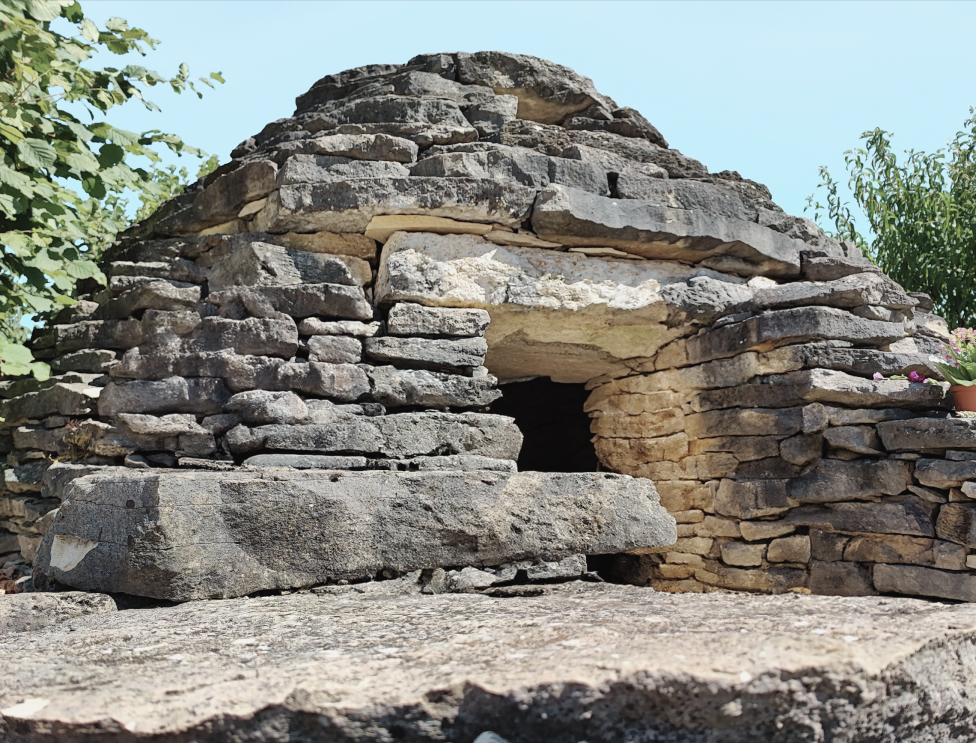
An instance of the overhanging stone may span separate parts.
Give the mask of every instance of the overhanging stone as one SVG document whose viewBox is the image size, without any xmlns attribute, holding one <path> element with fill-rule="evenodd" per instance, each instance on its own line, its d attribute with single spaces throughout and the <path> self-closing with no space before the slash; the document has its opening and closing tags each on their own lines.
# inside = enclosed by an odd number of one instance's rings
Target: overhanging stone
<svg viewBox="0 0 976 743">
<path fill-rule="evenodd" d="M 577 553 L 601 554 L 672 543 L 676 537 L 674 521 L 661 506 L 651 481 L 604 473 L 421 472 L 417 473 L 325 471 L 172 472 L 163 474 L 117 470 L 74 480 L 36 561 L 40 572 L 82 590 L 125 593 L 177 601 L 238 596 L 258 591 L 312 585 L 331 579 L 368 579 L 384 568 L 400 572 L 438 566 L 500 564 L 533 556 L 552 561 Z"/>
</svg>

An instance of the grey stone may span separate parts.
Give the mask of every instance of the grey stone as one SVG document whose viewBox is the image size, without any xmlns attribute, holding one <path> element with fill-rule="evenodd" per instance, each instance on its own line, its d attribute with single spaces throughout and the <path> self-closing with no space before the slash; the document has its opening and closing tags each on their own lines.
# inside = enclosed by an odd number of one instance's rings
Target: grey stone
<svg viewBox="0 0 976 743">
<path fill-rule="evenodd" d="M 479 52 L 473 54 L 459 53 L 455 56 L 459 81 L 466 84 L 485 86 L 493 90 L 496 95 L 515 95 L 518 99 L 517 115 L 520 119 L 556 125 L 573 114 L 580 113 L 597 103 L 607 109 L 616 108 L 610 100 L 597 92 L 592 81 L 563 66 L 532 57 L 502 52 Z"/>
<path fill-rule="evenodd" d="M 5 596 L 0 603 L 0 627 L 7 633 L 31 632 L 62 623 L 68 620 L 86 616 L 105 614 L 117 611 L 116 602 L 108 595 L 70 591 L 58 593 L 24 593 Z"/>
<path fill-rule="evenodd" d="M 137 320 L 95 320 L 84 321 L 70 325 L 55 325 L 53 328 L 58 354 L 64 354 L 74 351 L 102 348 L 111 349 L 128 349 L 139 345 L 143 339 L 141 323 Z"/>
<path fill-rule="evenodd" d="M 903 338 L 905 334 L 901 324 L 866 320 L 841 310 L 828 307 L 804 307 L 768 312 L 741 322 L 711 330 L 688 339 L 687 344 L 689 363 L 698 363 L 731 356 L 753 349 L 769 350 L 782 345 L 819 340 L 841 340 L 867 345 L 879 346 Z"/>
<path fill-rule="evenodd" d="M 976 480 L 976 461 L 967 460 L 920 459 L 916 463 L 914 476 L 924 486 L 946 489 L 954 487 L 961 487 L 965 481 Z"/>
<path fill-rule="evenodd" d="M 396 468 L 411 471 L 486 471 L 517 472 L 516 461 L 468 454 L 458 454 L 445 456 L 421 456 L 399 462 L 405 466 Z"/>
<path fill-rule="evenodd" d="M 349 470 L 365 469 L 370 465 L 366 457 L 356 456 L 328 456 L 304 454 L 300 455 L 286 454 L 262 454 L 249 457 L 243 461 L 243 466 L 259 468 L 275 468 Z"/>
<path fill-rule="evenodd" d="M 490 317 L 487 311 L 479 309 L 427 307 L 411 303 L 400 303 L 393 306 L 390 310 L 387 322 L 388 334 L 396 336 L 434 337 L 440 336 L 455 337 L 482 337 L 490 321 Z"/>
<path fill-rule="evenodd" d="M 533 230 L 543 239 L 571 246 L 596 246 L 613 247 L 648 258 L 679 260 L 696 263 L 715 258 L 714 268 L 744 275 L 792 276 L 799 272 L 799 255 L 793 240 L 755 224 L 690 210 L 656 206 L 639 200 L 611 199 L 559 185 L 551 185 L 539 195 L 532 213 Z"/>
<path fill-rule="evenodd" d="M 512 182 L 490 179 L 418 177 L 394 179 L 358 179 L 319 184 L 284 185 L 271 195 L 265 208 L 254 221 L 262 231 L 277 232 L 364 232 L 373 217 L 386 214 L 424 215 L 452 218 L 460 221 L 498 223 L 517 228 L 528 216 L 536 195 L 535 189 Z"/>
<path fill-rule="evenodd" d="M 816 251 L 803 251 L 801 255 L 802 273 L 803 277 L 810 281 L 831 281 L 853 275 L 867 273 L 881 273 L 880 269 L 873 263 L 862 255 L 829 255 Z"/>
<path fill-rule="evenodd" d="M 56 372 L 66 372 L 73 371 L 97 373 L 107 371 L 116 363 L 116 353 L 110 350 L 100 349 L 91 349 L 67 353 L 50 361 L 52 369 Z"/>
<path fill-rule="evenodd" d="M 51 461 L 30 462 L 1 470 L 3 488 L 13 493 L 33 493 L 42 491 L 42 479 L 46 470 L 51 466 Z"/>
<path fill-rule="evenodd" d="M 862 536 L 851 537 L 844 550 L 844 559 L 848 561 L 893 564 L 913 564 L 953 570 L 966 570 L 967 548 L 950 542 L 913 537 L 881 535 L 873 536 Z"/>
<path fill-rule="evenodd" d="M 888 597 L 760 596 L 729 593 L 673 595 L 630 586 L 572 583 L 536 597 L 501 600 L 477 594 L 366 596 L 350 591 L 336 595 L 305 593 L 150 608 L 94 617 L 36 634 L 7 660 L 0 698 L 4 710 L 27 699 L 46 699 L 45 707 L 30 714 L 4 711 L 0 733 L 36 743 L 89 743 L 113 736 L 121 743 L 139 739 L 267 739 L 314 724 L 309 741 L 335 734 L 353 740 L 380 739 L 396 728 L 417 740 L 443 738 L 485 743 L 625 739 L 635 730 L 660 731 L 680 741 L 799 741 L 813 729 L 844 730 L 851 740 L 917 743 L 965 738 L 965 724 L 973 715 L 972 607 Z M 93 733 L 91 719 L 127 721 L 131 730 Z M 518 660 L 485 648 L 510 648 L 512 627 L 519 628 Z M 207 706 L 189 704 L 204 682 L 213 695 Z M 459 643 L 459 628 L 478 627 L 480 642 Z M 140 652 L 137 660 L 115 649 L 121 637 Z M 392 649 L 418 648 L 405 662 Z M 600 653 L 580 652 L 599 636 Z M 83 689 L 64 681 L 73 677 L 84 679 Z"/>
<path fill-rule="evenodd" d="M 295 250 L 259 242 L 252 242 L 237 247 L 226 257 L 215 262 L 210 271 L 209 284 L 210 291 L 219 291 L 234 286 L 310 284 L 331 284 L 360 286 L 371 281 L 371 270 L 365 261 L 352 257 Z"/>
<path fill-rule="evenodd" d="M 472 567 L 467 567 L 459 571 L 451 571 L 448 575 L 447 579 L 448 583 L 447 588 L 448 592 L 461 593 L 466 593 L 480 588 L 484 588 L 492 585 L 499 580 L 495 574 Z"/>
<path fill-rule="evenodd" d="M 884 301 L 890 282 L 883 275 L 874 273 L 863 273 L 825 282 L 792 282 L 772 287 L 760 288 L 755 291 L 755 308 L 760 309 L 781 309 L 794 307 L 823 305 L 838 308 L 858 308 L 867 305 L 879 305 Z M 901 306 L 910 301 L 906 294 L 897 306 Z"/>
<path fill-rule="evenodd" d="M 489 137 L 499 134 L 507 122 L 515 120 L 518 104 L 518 98 L 511 95 L 499 95 L 483 103 L 475 104 L 464 109 L 463 113 L 468 121 L 477 131 L 480 137 Z"/>
<path fill-rule="evenodd" d="M 470 377 L 420 370 L 401 370 L 388 365 L 372 368 L 368 373 L 372 383 L 372 398 L 388 407 L 415 406 L 433 408 L 468 407 L 486 407 L 503 395 L 495 388 L 497 381 L 494 377 Z"/>
<path fill-rule="evenodd" d="M 802 466 L 820 459 L 823 452 L 823 436 L 819 434 L 799 434 L 786 439 L 781 442 L 779 448 L 780 456 L 786 461 L 796 465 Z"/>
<path fill-rule="evenodd" d="M 37 560 L 38 571 L 68 585 L 179 601 L 243 595 L 261 590 L 312 585 L 326 580 L 367 578 L 386 568 L 403 572 L 426 567 L 499 564 L 530 554 L 549 561 L 584 552 L 599 554 L 670 543 L 675 539 L 674 521 L 661 506 L 651 481 L 603 473 L 477 473 L 309 472 L 171 472 L 161 475 L 143 469 L 109 476 L 97 475 L 73 481 L 66 501 L 43 542 Z"/>
<path fill-rule="evenodd" d="M 54 415 L 73 417 L 87 415 L 93 410 L 102 391 L 100 387 L 92 387 L 82 382 L 68 383 L 58 383 L 35 392 L 26 393 L 12 399 L 0 402 L 0 415 L 3 419 L 3 426 L 13 426 L 20 425 L 29 419 L 38 420 Z"/>
<path fill-rule="evenodd" d="M 101 416 L 109 417 L 124 413 L 189 413 L 204 415 L 221 413 L 231 394 L 222 380 L 211 378 L 186 378 L 174 376 L 159 381 L 137 380 L 121 383 L 114 382 L 106 386 L 98 400 L 98 409 Z"/>
<path fill-rule="evenodd" d="M 667 147 L 667 143 L 657 129 L 644 117 L 634 109 L 627 107 L 616 108 L 611 112 L 612 118 L 607 118 L 604 110 L 600 112 L 602 116 L 575 116 L 564 121 L 562 125 L 571 130 L 586 130 L 613 133 L 626 137 L 641 138 L 663 147 Z"/>
<path fill-rule="evenodd" d="M 307 451 L 331 454 L 353 454 L 376 455 L 394 458 L 451 454 L 476 454 L 498 459 L 516 460 L 523 438 L 512 419 L 503 416 L 468 413 L 405 413 L 373 417 L 349 414 L 336 410 L 329 422 L 304 425 L 273 425 L 250 428 L 239 426 L 226 434 L 226 446 L 233 454 L 247 454 L 263 448 L 274 451 Z"/>
<path fill-rule="evenodd" d="M 261 390 L 252 390 L 238 393 L 230 397 L 224 405 L 224 409 L 238 415 L 243 423 L 251 425 L 282 424 L 291 424 L 305 422 L 309 417 L 309 410 L 304 401 L 292 392 L 283 391 L 273 392 Z"/>
<path fill-rule="evenodd" d="M 422 338 L 400 338 L 388 336 L 365 339 L 363 344 L 366 356 L 380 363 L 391 363 L 405 367 L 450 372 L 458 372 L 470 375 L 473 370 L 483 365 L 488 348 L 487 342 L 482 338 L 432 339 Z"/>
<path fill-rule="evenodd" d="M 717 410 L 684 416 L 684 428 L 688 435 L 697 438 L 710 438 L 726 436 L 743 436 L 774 435 L 784 437 L 791 436 L 803 430 L 804 408 L 770 409 L 755 408 L 757 409 L 737 409 Z"/>
<path fill-rule="evenodd" d="M 617 180 L 617 197 L 625 199 L 635 199 L 647 202 L 651 206 L 700 211 L 709 214 L 736 220 L 751 222 L 757 222 L 757 208 L 755 203 L 737 191 L 721 184 L 681 179 L 663 179 L 659 177 L 649 177 L 637 178 L 626 170 Z"/>
<path fill-rule="evenodd" d="M 787 480 L 768 480 L 736 481 L 723 478 L 715 492 L 714 507 L 717 513 L 739 519 L 754 519 L 786 512 L 790 507 L 786 489 Z"/>
<path fill-rule="evenodd" d="M 305 284 L 303 285 L 250 287 L 237 287 L 210 294 L 207 301 L 220 307 L 222 312 L 231 317 L 243 318 L 248 314 L 258 317 L 274 317 L 284 314 L 296 318 L 304 318 L 313 316 L 364 321 L 372 320 L 373 308 L 366 299 L 362 287 L 331 284 Z"/>
<path fill-rule="evenodd" d="M 539 190 L 550 184 L 550 158 L 537 152 L 520 148 L 482 143 L 461 144 L 426 152 L 421 160 L 410 168 L 410 175 L 417 177 L 440 178 L 463 178 L 506 181 Z M 606 177 L 602 176 L 603 191 L 606 191 Z"/>
<path fill-rule="evenodd" d="M 96 320 L 123 320 L 137 314 L 140 310 L 153 309 L 173 312 L 189 310 L 195 310 L 201 297 L 201 287 L 198 285 L 160 279 L 153 279 L 125 291 L 99 308 L 91 317 Z"/>
<path fill-rule="evenodd" d="M 410 170 L 402 164 L 396 162 L 357 160 L 329 155 L 293 154 L 284 162 L 277 179 L 278 186 L 308 183 L 324 183 L 355 178 L 401 178 L 410 175 Z"/>
<path fill-rule="evenodd" d="M 958 418 L 917 418 L 910 420 L 883 422 L 878 424 L 877 429 L 886 448 L 890 451 L 912 451 L 945 449 L 976 450 L 976 422 L 970 419 Z"/>
<path fill-rule="evenodd" d="M 936 533 L 941 538 L 971 548 L 976 548 L 976 504 L 966 503 L 949 503 L 941 507 L 936 524 Z"/>
<path fill-rule="evenodd" d="M 824 432 L 824 437 L 830 446 L 861 454 L 872 456 L 883 456 L 882 446 L 876 430 L 871 426 L 841 426 L 831 428 Z"/>
<path fill-rule="evenodd" d="M 117 261 L 108 264 L 106 272 L 114 284 L 114 279 L 150 277 L 199 284 L 204 283 L 208 277 L 207 269 L 185 258 L 174 257 L 166 260 L 157 260 L 140 262 L 126 261 Z"/>
<path fill-rule="evenodd" d="M 876 534 L 900 534 L 909 536 L 934 537 L 934 505 L 914 496 L 897 496 L 883 499 L 880 503 L 835 503 L 819 506 L 805 506 L 794 508 L 784 517 L 784 521 L 799 526 L 808 526 L 846 532 L 860 532 Z"/>
<path fill-rule="evenodd" d="M 787 494 L 791 499 L 800 503 L 821 503 L 871 498 L 883 495 L 898 495 L 906 491 L 912 483 L 911 465 L 907 462 L 888 460 L 873 461 L 869 460 L 845 461 L 833 459 L 821 459 L 809 473 L 791 480 L 787 486 Z"/>
<path fill-rule="evenodd" d="M 874 567 L 873 577 L 876 588 L 883 593 L 897 593 L 915 596 L 928 596 L 959 601 L 976 602 L 976 575 L 953 573 L 922 567 L 899 565 L 878 565 Z"/>
<path fill-rule="evenodd" d="M 317 361 L 337 364 L 350 363 L 358 363 L 362 361 L 363 350 L 361 341 L 351 337 L 332 335 L 318 335 L 311 338 L 308 342 L 309 357 L 311 361 Z"/>
<path fill-rule="evenodd" d="M 277 170 L 275 163 L 265 160 L 254 160 L 242 164 L 233 171 L 217 177 L 193 200 L 192 215 L 201 228 L 226 222 L 236 218 L 244 205 L 267 196 L 274 189 Z"/>
<path fill-rule="evenodd" d="M 819 595 L 842 596 L 865 596 L 877 594 L 872 585 L 870 574 L 864 567 L 850 562 L 825 562 L 813 561 L 810 565 L 809 587 L 811 592 Z"/>
<path fill-rule="evenodd" d="M 324 335 L 329 336 L 334 335 L 341 336 L 345 335 L 357 337 L 373 337 L 382 331 L 383 325 L 380 321 L 365 323 L 358 321 L 325 321 L 312 317 L 299 321 L 298 330 L 300 335 Z"/>
<path fill-rule="evenodd" d="M 42 478 L 41 496 L 45 498 L 52 498 L 63 499 L 64 490 L 73 479 L 95 473 L 104 470 L 102 466 L 64 462 L 55 462 L 46 469 Z"/>
<path fill-rule="evenodd" d="M 849 426 L 872 425 L 883 421 L 896 420 L 905 420 L 916 417 L 917 413 L 902 409 L 853 409 L 830 407 L 826 407 L 830 426 L 840 427 Z"/>
<path fill-rule="evenodd" d="M 416 160 L 419 147 L 411 140 L 380 133 L 378 134 L 336 134 L 322 135 L 276 145 L 273 150 L 288 154 L 324 155 L 359 160 L 387 161 L 410 164 Z"/>
</svg>

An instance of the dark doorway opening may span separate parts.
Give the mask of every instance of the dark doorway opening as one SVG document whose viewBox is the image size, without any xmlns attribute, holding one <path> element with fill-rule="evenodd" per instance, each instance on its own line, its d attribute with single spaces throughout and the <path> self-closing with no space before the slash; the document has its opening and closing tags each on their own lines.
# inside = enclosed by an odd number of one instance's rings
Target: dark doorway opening
<svg viewBox="0 0 976 743">
<path fill-rule="evenodd" d="M 491 406 L 491 412 L 512 417 L 525 438 L 517 464 L 520 471 L 562 472 L 590 472 L 599 470 L 599 463 L 591 439 L 589 416 L 584 411 L 584 404 L 589 394 L 584 385 L 556 383 L 547 378 L 536 378 L 528 381 L 508 383 L 501 386 L 503 397 Z"/>
</svg>

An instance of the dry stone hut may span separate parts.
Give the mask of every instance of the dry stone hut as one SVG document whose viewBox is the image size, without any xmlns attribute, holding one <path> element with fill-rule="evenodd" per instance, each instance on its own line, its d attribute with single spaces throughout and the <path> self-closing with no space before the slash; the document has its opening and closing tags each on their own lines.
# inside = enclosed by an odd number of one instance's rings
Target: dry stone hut
<svg viewBox="0 0 976 743">
<path fill-rule="evenodd" d="M 590 569 L 610 578 L 671 591 L 739 590 L 857 595 L 880 592 L 976 601 L 976 438 L 971 421 L 954 417 L 945 387 L 871 378 L 923 370 L 947 331 L 925 295 L 909 295 L 853 249 L 777 207 L 767 188 L 730 171 L 715 173 L 674 149 L 643 115 L 600 94 L 590 80 L 550 62 L 509 53 L 423 54 L 402 65 L 373 65 L 325 77 L 299 98 L 294 116 L 273 122 L 233 151 L 234 159 L 125 235 L 104 257 L 108 288 L 96 287 L 33 338 L 34 353 L 57 370 L 52 380 L 4 382 L 6 467 L 0 547 L 34 560 L 37 582 L 182 600 L 395 575 L 421 569 L 425 591 L 446 590 L 463 575 L 482 586 L 524 575 L 575 575 Z"/>
</svg>

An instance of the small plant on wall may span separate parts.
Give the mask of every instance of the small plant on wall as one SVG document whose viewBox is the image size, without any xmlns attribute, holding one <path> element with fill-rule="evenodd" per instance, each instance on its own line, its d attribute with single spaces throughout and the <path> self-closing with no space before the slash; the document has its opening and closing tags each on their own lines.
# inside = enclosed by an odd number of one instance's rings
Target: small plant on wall
<svg viewBox="0 0 976 743">
<path fill-rule="evenodd" d="M 935 365 L 950 384 L 954 397 L 956 409 L 962 411 L 976 411 L 976 330 L 968 328 L 958 328 L 951 333 L 949 344 L 941 346 L 945 358 L 940 360 L 933 359 Z"/>
</svg>

